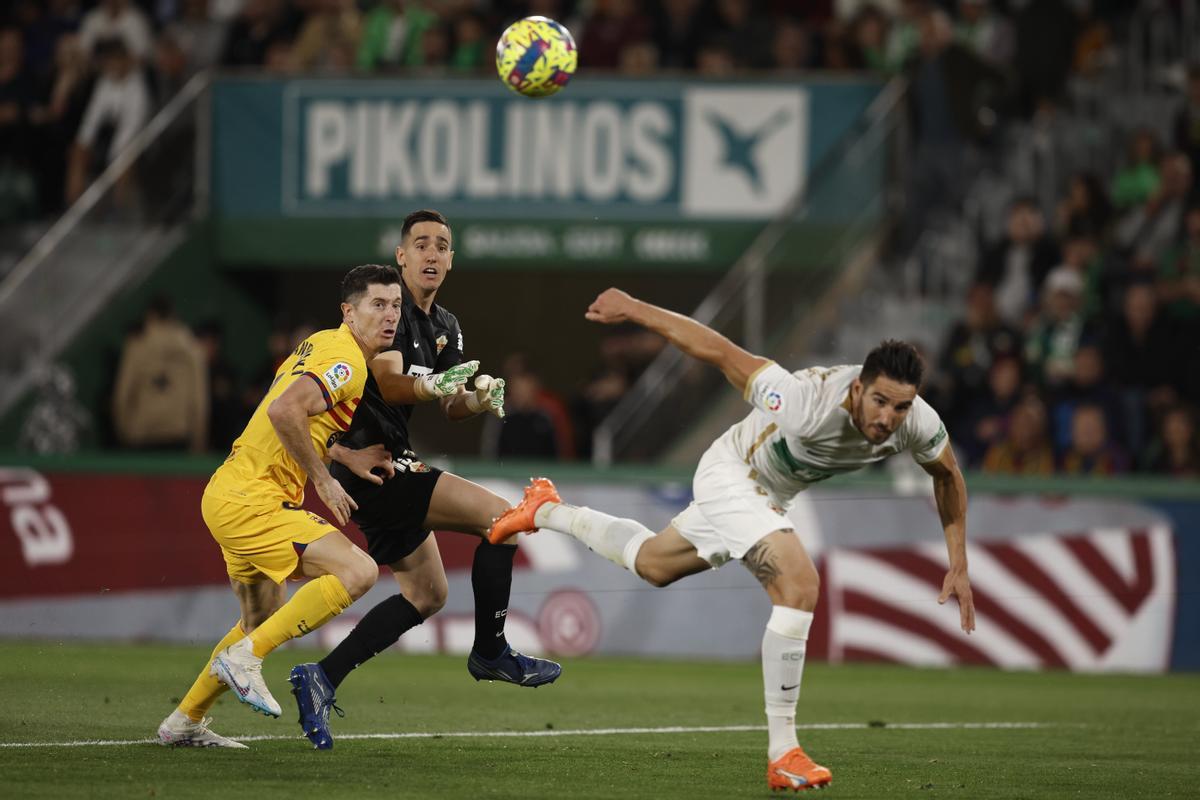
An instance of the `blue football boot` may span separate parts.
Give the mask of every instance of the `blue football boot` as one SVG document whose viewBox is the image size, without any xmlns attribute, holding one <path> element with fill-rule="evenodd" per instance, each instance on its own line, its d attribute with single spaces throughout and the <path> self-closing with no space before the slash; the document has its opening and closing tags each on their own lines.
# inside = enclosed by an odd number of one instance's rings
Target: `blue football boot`
<svg viewBox="0 0 1200 800">
<path fill-rule="evenodd" d="M 290 672 L 289 678 L 299 711 L 299 722 L 305 735 L 313 744 L 316 749 L 333 749 L 333 739 L 329 730 L 329 713 L 331 708 L 342 718 L 345 713 L 336 705 L 334 690 L 320 665 L 315 663 L 296 665 Z"/>
<path fill-rule="evenodd" d="M 533 687 L 551 683 L 558 678 L 562 670 L 561 665 L 552 661 L 524 655 L 506 645 L 504 651 L 494 659 L 485 659 L 472 650 L 468 660 L 468 670 L 477 681 L 484 680 L 509 682 L 520 686 Z"/>
</svg>

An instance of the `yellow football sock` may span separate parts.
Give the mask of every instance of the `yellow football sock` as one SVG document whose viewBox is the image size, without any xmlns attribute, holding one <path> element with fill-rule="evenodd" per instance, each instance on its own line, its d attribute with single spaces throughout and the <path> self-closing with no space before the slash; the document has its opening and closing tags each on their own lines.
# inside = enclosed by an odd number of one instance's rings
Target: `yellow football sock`
<svg viewBox="0 0 1200 800">
<path fill-rule="evenodd" d="M 241 640 L 246 636 L 239 621 L 216 645 L 201 672 L 179 705 L 179 710 L 185 714 L 193 721 L 200 721 L 218 698 L 228 688 L 208 673 L 212 659 L 220 652 L 229 646 Z"/>
<path fill-rule="evenodd" d="M 302 586 L 287 603 L 280 608 L 250 634 L 254 654 L 261 658 L 288 640 L 304 635 L 318 628 L 350 606 L 352 599 L 339 579 L 333 575 L 324 575 Z"/>
</svg>

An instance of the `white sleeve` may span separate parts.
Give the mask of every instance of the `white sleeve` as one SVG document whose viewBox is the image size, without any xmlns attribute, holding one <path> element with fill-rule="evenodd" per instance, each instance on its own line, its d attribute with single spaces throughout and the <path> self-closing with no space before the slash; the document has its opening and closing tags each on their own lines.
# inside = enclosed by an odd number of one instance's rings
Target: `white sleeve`
<svg viewBox="0 0 1200 800">
<path fill-rule="evenodd" d="M 950 441 L 944 424 L 937 412 L 919 396 L 915 400 L 905 423 L 907 430 L 905 449 L 910 451 L 914 460 L 919 464 L 925 464 L 937 461 Z"/>
<path fill-rule="evenodd" d="M 804 436 L 813 419 L 812 411 L 816 402 L 819 387 L 808 377 L 794 375 L 772 361 L 753 374 L 746 387 L 745 399 L 758 410 L 768 415 L 779 428 L 789 434 Z"/>
</svg>

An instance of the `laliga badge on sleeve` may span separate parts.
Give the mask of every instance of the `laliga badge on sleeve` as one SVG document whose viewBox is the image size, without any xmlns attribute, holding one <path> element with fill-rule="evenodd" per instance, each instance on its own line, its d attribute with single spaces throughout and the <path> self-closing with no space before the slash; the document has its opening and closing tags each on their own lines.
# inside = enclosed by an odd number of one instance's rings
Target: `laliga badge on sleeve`
<svg viewBox="0 0 1200 800">
<path fill-rule="evenodd" d="M 324 373 L 324 377 L 328 386 L 331 390 L 335 390 L 349 381 L 353 375 L 353 371 L 350 365 L 344 362 L 338 362 L 331 367 Z"/>
</svg>

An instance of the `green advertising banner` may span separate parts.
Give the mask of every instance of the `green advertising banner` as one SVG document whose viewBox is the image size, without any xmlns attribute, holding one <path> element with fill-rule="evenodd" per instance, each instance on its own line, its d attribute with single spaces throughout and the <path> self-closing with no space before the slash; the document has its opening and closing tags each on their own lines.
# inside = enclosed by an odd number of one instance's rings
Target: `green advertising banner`
<svg viewBox="0 0 1200 800">
<path fill-rule="evenodd" d="M 212 201 L 220 255 L 226 261 L 310 263 L 325 261 L 335 246 L 343 262 L 349 249 L 377 256 L 388 251 L 397 221 L 414 208 L 436 206 L 456 223 L 460 255 L 474 259 L 613 264 L 623 262 L 723 266 L 802 187 L 811 166 L 849 128 L 880 89 L 873 83 L 578 81 L 560 96 L 536 102 L 510 94 L 498 82 L 445 80 L 258 80 L 223 78 L 213 86 Z"/>
</svg>

